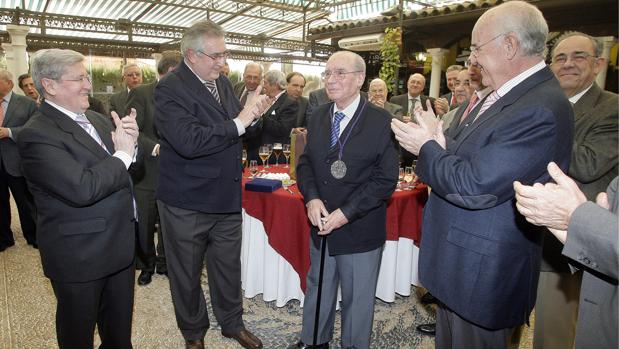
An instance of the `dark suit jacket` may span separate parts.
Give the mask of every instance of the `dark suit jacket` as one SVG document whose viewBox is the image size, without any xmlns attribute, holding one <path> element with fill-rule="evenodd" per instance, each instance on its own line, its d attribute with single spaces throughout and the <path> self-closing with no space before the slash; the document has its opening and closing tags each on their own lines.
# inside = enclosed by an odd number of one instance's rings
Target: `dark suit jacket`
<svg viewBox="0 0 619 349">
<path fill-rule="evenodd" d="M 330 255 L 358 253 L 372 250 L 384 244 L 386 237 L 386 210 L 387 202 L 395 188 L 398 175 L 398 163 L 397 146 L 390 129 L 391 115 L 385 110 L 367 102 L 364 112 L 354 117 L 343 131 L 341 136 L 346 137 L 347 132 L 352 132 L 344 149 L 342 160 L 346 163 L 347 169 L 346 175 L 341 179 L 335 179 L 330 172 L 330 166 L 338 157 L 338 147 L 330 149 L 331 111 L 332 102 L 317 108 L 315 115 L 320 115 L 309 120 L 308 127 L 307 144 L 297 167 L 297 178 L 300 190 L 306 202 L 316 199 L 322 200 L 329 213 L 340 208 L 349 221 L 346 225 L 333 231 L 328 238 L 328 246 Z M 318 247 L 317 227 L 312 227 L 312 237 Z M 365 100 L 362 96 L 359 108 L 360 110 Z M 352 129 L 356 118 L 360 119 Z"/>
<path fill-rule="evenodd" d="M 331 102 L 326 92 L 326 88 L 321 88 L 310 92 L 308 104 L 306 110 L 305 124 L 307 125 L 312 114 L 314 109 L 323 104 Z"/>
<path fill-rule="evenodd" d="M 263 115 L 255 126 L 253 130 L 247 134 L 247 143 L 248 161 L 253 160 L 258 160 L 259 147 L 263 144 L 270 144 L 277 143 L 288 144 L 290 141 L 290 133 L 296 121 L 298 109 L 298 100 L 291 98 L 285 91 L 268 110 Z M 275 158 L 273 155 L 268 161 L 275 163 Z"/>
<path fill-rule="evenodd" d="M 109 114 L 103 103 L 98 99 L 94 97 L 90 96 L 88 98 L 89 106 L 88 110 L 89 110 L 105 115 L 109 115 Z M 122 114 L 119 114 L 121 117 L 126 115 Z"/>
<path fill-rule="evenodd" d="M 297 115 L 296 124 L 295 122 L 295 127 L 306 127 L 307 123 L 306 113 L 309 101 L 308 98 L 302 96 L 297 100 L 299 105 Z"/>
<path fill-rule="evenodd" d="M 154 121 L 154 114 L 155 110 L 154 101 L 154 91 L 158 81 L 139 86 L 130 91 L 127 103 L 127 109 L 135 108 L 137 113 L 136 120 L 140 131 L 138 139 L 138 144 L 143 154 L 143 167 L 142 171 L 138 171 L 134 177 L 134 183 L 136 188 L 154 191 L 156 187 L 158 164 L 158 158 L 151 155 L 156 144 L 159 143 L 159 136 Z"/>
<path fill-rule="evenodd" d="M 68 282 L 82 282 L 100 279 L 125 268 L 133 263 L 135 246 L 135 228 L 130 176 L 122 161 L 106 152 L 94 139 L 73 120 L 44 101 L 39 110 L 23 128 L 18 141 L 25 176 L 37 207 L 37 241 L 42 260 L 42 265 L 46 276 L 55 281 Z M 86 115 L 109 150 L 113 151 L 114 147 L 110 134 L 112 127 L 107 117 L 87 110 Z"/>
<path fill-rule="evenodd" d="M 0 161 L 7 173 L 14 177 L 22 177 L 21 162 L 16 142 L 24 125 L 37 110 L 37 105 L 31 98 L 13 93 L 5 113 L 4 120 L 0 126 L 10 128 L 11 132 L 13 138 L 6 137 L 0 140 Z"/>
<path fill-rule="evenodd" d="M 128 92 L 127 89 L 124 85 L 121 91 L 110 96 L 110 109 L 109 107 L 110 114 L 113 110 L 121 117 L 126 116 Z"/>
<path fill-rule="evenodd" d="M 404 119 L 403 118 L 403 110 L 400 105 L 395 104 L 390 102 L 385 102 L 384 107 L 384 109 L 388 111 L 392 116 L 400 120 Z"/>
<path fill-rule="evenodd" d="M 389 102 L 400 105 L 402 107 L 402 111 L 405 116 L 408 112 L 409 111 L 408 98 L 408 93 L 407 93 L 395 96 L 393 96 L 389 101 Z M 421 96 L 420 94 L 420 101 L 422 105 L 423 110 L 425 111 L 427 110 L 426 101 L 428 99 L 430 99 L 433 110 L 434 108 L 434 98 L 426 96 L 422 94 Z"/>
<path fill-rule="evenodd" d="M 161 136 L 158 185 L 156 193 L 157 198 L 169 205 L 184 209 L 208 213 L 232 213 L 241 211 L 241 183 L 242 169 L 241 156 L 242 146 L 236 125 L 232 119 L 239 114 L 240 104 L 227 77 L 220 75 L 216 82 L 222 104 L 218 103 L 194 73 L 182 62 L 177 69 L 165 75 L 155 89 L 155 125 Z"/>
<path fill-rule="evenodd" d="M 516 86 L 496 102 L 476 120 L 456 133 L 456 137 L 444 150 L 434 141 L 429 141 L 421 148 L 416 170 L 423 181 L 433 189 L 424 211 L 419 267 L 421 283 L 438 299 L 464 319 L 488 329 L 497 329 L 513 327 L 526 322 L 535 302 L 541 254 L 541 241 L 545 228 L 532 226 L 516 211 L 512 182 L 516 180 L 526 184 L 550 182 L 546 167 L 553 160 L 564 170 L 568 167 L 573 137 L 573 115 L 571 106 L 551 71 L 546 67 Z M 454 120 L 459 120 L 462 112 L 458 111 Z"/>
<path fill-rule="evenodd" d="M 618 155 L 619 151 L 618 138 L 618 111 L 619 99 L 617 94 L 602 90 L 596 83 L 582 96 L 574 106 L 574 116 L 575 126 L 571 160 L 568 173 L 578 184 L 589 200 L 594 201 L 599 192 L 604 192 L 614 177 L 618 176 Z M 543 259 L 541 270 L 568 273 L 570 272 L 567 258 L 562 255 L 563 244 L 553 237 L 544 238 Z"/>
<path fill-rule="evenodd" d="M 562 253 L 574 261 L 584 271 L 580 294 L 580 298 L 576 336 L 576 348 L 618 348 L 617 329 L 619 325 L 618 289 L 619 253 L 619 230 L 618 218 L 619 202 L 617 177 L 608 186 L 607 192 L 610 210 L 605 209 L 590 201 L 580 206 L 573 212 L 568 228 L 566 243 Z"/>
<path fill-rule="evenodd" d="M 234 92 L 234 95 L 240 100 L 242 94 L 245 88 L 245 84 L 243 81 L 239 81 L 241 82 L 236 83 L 233 88 Z"/>
</svg>

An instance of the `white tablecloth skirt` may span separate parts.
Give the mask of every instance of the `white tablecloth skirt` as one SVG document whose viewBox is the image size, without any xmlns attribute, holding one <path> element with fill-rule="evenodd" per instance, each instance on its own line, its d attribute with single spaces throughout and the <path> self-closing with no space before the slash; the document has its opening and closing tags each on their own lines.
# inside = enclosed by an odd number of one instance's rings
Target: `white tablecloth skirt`
<svg viewBox="0 0 619 349">
<path fill-rule="evenodd" d="M 252 298 L 261 293 L 264 301 L 276 301 L 277 307 L 281 307 L 294 298 L 303 302 L 304 295 L 301 289 L 299 276 L 292 266 L 269 245 L 267 236 L 261 221 L 249 215 L 243 209 L 243 231 L 241 256 L 242 266 L 242 286 L 244 290 L 245 297 Z M 419 250 L 410 239 L 400 237 L 399 241 L 387 241 L 384 247 L 377 285 L 376 296 L 385 302 L 393 302 L 395 298 L 395 293 L 405 296 L 411 295 L 411 285 L 419 285 L 417 264 L 418 262 Z"/>
</svg>

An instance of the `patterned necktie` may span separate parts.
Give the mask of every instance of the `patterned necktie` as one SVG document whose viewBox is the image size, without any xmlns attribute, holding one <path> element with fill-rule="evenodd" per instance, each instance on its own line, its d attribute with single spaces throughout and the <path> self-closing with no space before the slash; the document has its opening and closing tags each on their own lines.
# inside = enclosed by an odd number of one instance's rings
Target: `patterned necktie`
<svg viewBox="0 0 619 349">
<path fill-rule="evenodd" d="M 101 147 L 109 153 L 109 152 L 105 145 L 102 141 L 98 133 L 94 127 L 84 114 L 78 114 L 75 120 L 78 124 L 81 127 L 98 143 Z"/>
<path fill-rule="evenodd" d="M 339 137 L 340 131 L 340 124 L 343 119 L 346 115 L 344 113 L 337 111 L 334 115 L 331 132 L 330 143 L 330 147 L 333 148 L 336 144 Z"/>
<path fill-rule="evenodd" d="M 452 91 L 451 99 L 449 103 L 450 108 L 451 107 L 457 105 L 457 101 L 454 93 Z"/>
<path fill-rule="evenodd" d="M 216 100 L 221 104 L 220 96 L 219 96 L 215 82 L 216 81 L 207 81 L 206 80 L 205 85 L 211 93 Z"/>
<path fill-rule="evenodd" d="M 416 97 L 409 100 L 409 109 L 408 114 L 409 116 L 413 116 L 415 112 L 418 102 L 420 103 L 419 97 Z"/>
<path fill-rule="evenodd" d="M 469 103 L 462 116 L 460 120 L 460 124 L 462 124 L 465 119 L 466 119 L 470 112 L 474 107 L 477 103 L 479 99 L 477 93 L 473 93 L 473 95 L 469 102 Z"/>
</svg>

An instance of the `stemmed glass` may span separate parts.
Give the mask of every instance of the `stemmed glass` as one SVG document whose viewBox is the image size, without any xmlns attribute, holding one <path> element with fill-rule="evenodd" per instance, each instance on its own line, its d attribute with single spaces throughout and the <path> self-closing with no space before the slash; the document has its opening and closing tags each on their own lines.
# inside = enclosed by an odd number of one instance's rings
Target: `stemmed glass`
<svg viewBox="0 0 619 349">
<path fill-rule="evenodd" d="M 250 160 L 249 165 L 249 171 L 252 179 L 255 178 L 258 172 L 258 169 L 257 160 Z"/>
<path fill-rule="evenodd" d="M 269 160 L 273 152 L 273 144 L 266 144 L 266 145 L 268 148 L 268 155 L 265 168 L 270 168 L 268 159 Z"/>
<path fill-rule="evenodd" d="M 269 151 L 269 147 L 266 145 L 261 145 L 259 149 L 259 156 L 262 161 L 263 165 L 263 169 L 262 172 L 266 172 L 267 171 L 263 170 L 269 166 L 265 166 L 265 161 L 269 158 L 270 154 Z"/>
<path fill-rule="evenodd" d="M 282 143 L 274 143 L 273 146 L 273 151 L 276 157 L 276 162 L 275 166 L 276 166 L 280 165 L 278 163 L 279 156 L 281 155 L 282 151 Z"/>
<path fill-rule="evenodd" d="M 405 167 L 404 172 L 404 180 L 407 184 L 407 185 L 404 190 L 411 190 L 410 182 L 411 183 L 413 179 L 413 171 L 412 167 Z"/>
<path fill-rule="evenodd" d="M 402 189 L 401 181 L 402 182 L 404 178 L 404 168 L 400 167 L 399 169 L 398 182 L 396 187 L 396 191 L 401 191 Z"/>
<path fill-rule="evenodd" d="M 248 150 L 244 149 L 242 151 L 242 164 L 243 168 L 245 168 L 247 159 L 247 151 Z"/>
<path fill-rule="evenodd" d="M 286 163 L 285 168 L 289 168 L 289 158 L 291 153 L 290 144 L 283 144 L 283 151 L 286 161 Z"/>
</svg>

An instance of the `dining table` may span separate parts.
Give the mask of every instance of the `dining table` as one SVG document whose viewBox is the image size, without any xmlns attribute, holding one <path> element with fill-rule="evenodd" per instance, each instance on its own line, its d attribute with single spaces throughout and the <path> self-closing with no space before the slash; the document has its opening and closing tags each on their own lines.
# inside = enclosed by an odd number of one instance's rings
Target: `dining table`
<svg viewBox="0 0 619 349">
<path fill-rule="evenodd" d="M 307 217 L 305 203 L 296 183 L 282 187 L 272 192 L 261 192 L 246 190 L 245 184 L 252 181 L 248 169 L 244 172 L 242 197 L 243 217 L 241 263 L 242 261 L 242 285 L 245 297 L 252 298 L 261 293 L 264 301 L 275 301 L 277 306 L 281 307 L 294 298 L 303 302 L 306 279 L 310 264 L 309 254 L 310 232 L 310 223 Z M 421 231 L 422 211 L 428 197 L 427 185 L 420 183 L 409 190 L 396 190 L 388 200 L 386 223 L 386 242 L 383 249 L 376 293 L 376 297 L 388 302 L 393 302 L 396 294 L 407 296 L 411 294 L 411 287 L 419 284 L 417 269 Z M 277 166 L 272 165 L 267 169 L 260 168 L 261 172 L 266 170 L 270 173 L 286 173 L 290 170 L 283 165 Z"/>
</svg>

